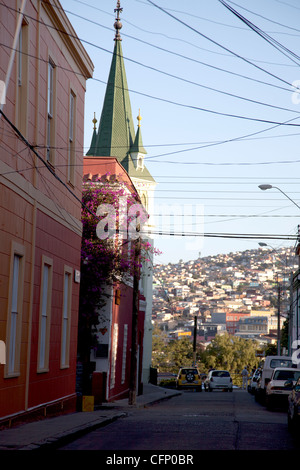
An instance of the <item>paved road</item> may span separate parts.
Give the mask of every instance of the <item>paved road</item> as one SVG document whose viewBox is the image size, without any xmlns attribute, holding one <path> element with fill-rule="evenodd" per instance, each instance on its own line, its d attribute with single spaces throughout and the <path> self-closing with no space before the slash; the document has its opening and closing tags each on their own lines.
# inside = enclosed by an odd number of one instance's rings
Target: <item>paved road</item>
<svg viewBox="0 0 300 470">
<path fill-rule="evenodd" d="M 135 409 L 129 412 L 128 416 L 89 434 L 64 447 L 63 450 L 155 450 L 159 451 L 227 450 L 300 450 L 299 441 L 290 434 L 287 428 L 287 419 L 285 410 L 279 409 L 270 412 L 263 406 L 257 403 L 248 392 L 234 389 L 233 393 L 225 393 L 217 390 L 212 393 L 185 391 L 181 396 L 175 397 L 144 409 Z"/>
</svg>

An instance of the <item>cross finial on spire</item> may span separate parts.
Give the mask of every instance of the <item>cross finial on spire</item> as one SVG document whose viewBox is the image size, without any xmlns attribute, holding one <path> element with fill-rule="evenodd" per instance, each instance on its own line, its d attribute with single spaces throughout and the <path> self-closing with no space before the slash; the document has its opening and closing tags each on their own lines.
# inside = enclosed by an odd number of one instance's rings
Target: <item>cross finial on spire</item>
<svg viewBox="0 0 300 470">
<path fill-rule="evenodd" d="M 122 28 L 122 24 L 120 20 L 119 14 L 123 11 L 123 8 L 120 7 L 120 0 L 117 1 L 117 6 L 114 10 L 114 12 L 117 12 L 117 15 L 116 20 L 114 24 L 114 29 L 115 27 L 116 32 L 114 40 L 117 41 L 122 41 L 122 39 L 120 35 L 120 29 Z"/>
<path fill-rule="evenodd" d="M 94 119 L 92 121 L 94 125 L 94 130 L 96 130 L 96 125 L 97 121 L 96 117 L 96 113 L 94 111 Z"/>
<path fill-rule="evenodd" d="M 140 112 L 140 108 L 139 111 L 139 115 L 137 117 L 138 123 L 138 127 L 142 126 L 141 125 L 141 122 L 142 118 Z"/>
</svg>

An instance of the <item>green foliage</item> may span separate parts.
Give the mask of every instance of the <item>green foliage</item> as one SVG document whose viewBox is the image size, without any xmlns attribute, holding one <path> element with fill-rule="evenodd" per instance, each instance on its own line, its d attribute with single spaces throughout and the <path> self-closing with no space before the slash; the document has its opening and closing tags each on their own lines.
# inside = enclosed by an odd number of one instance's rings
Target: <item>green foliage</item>
<svg viewBox="0 0 300 470">
<path fill-rule="evenodd" d="M 173 379 L 169 379 L 161 380 L 159 384 L 159 386 L 167 388 L 175 388 L 176 386 L 176 380 L 174 377 Z"/>
<path fill-rule="evenodd" d="M 203 354 L 206 366 L 228 370 L 232 373 L 240 373 L 245 365 L 250 370 L 258 365 L 259 361 L 255 354 L 258 347 L 258 343 L 252 340 L 241 338 L 237 336 L 232 336 L 227 333 L 223 335 L 217 335 L 207 348 Z"/>
<path fill-rule="evenodd" d="M 196 358 L 197 365 L 200 372 L 207 372 L 212 367 L 218 369 L 226 369 L 233 375 L 240 376 L 242 370 L 246 365 L 249 372 L 258 366 L 260 359 L 256 356 L 256 352 L 259 348 L 258 342 L 233 336 L 227 334 L 221 335 L 217 335 L 205 351 L 200 345 L 197 345 Z M 193 345 L 191 339 L 168 340 L 166 335 L 156 327 L 153 333 L 152 358 L 152 366 L 156 368 L 161 372 L 168 372 L 177 373 L 181 366 L 192 365 L 193 359 Z"/>
<path fill-rule="evenodd" d="M 283 325 L 281 332 L 281 337 L 280 344 L 282 348 L 284 348 L 282 347 L 288 348 L 288 343 L 289 325 L 289 321 L 290 320 L 286 319 Z"/>
<path fill-rule="evenodd" d="M 277 355 L 277 345 L 275 344 L 269 344 L 266 348 L 264 352 L 265 354 L 265 356 L 272 356 Z"/>
</svg>

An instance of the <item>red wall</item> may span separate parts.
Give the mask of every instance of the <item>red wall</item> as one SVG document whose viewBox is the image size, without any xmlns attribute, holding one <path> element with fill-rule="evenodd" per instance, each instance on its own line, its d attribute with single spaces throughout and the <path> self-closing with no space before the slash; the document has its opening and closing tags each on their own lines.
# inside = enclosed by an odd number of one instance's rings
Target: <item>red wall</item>
<svg viewBox="0 0 300 470">
<path fill-rule="evenodd" d="M 75 389 L 76 373 L 77 338 L 79 284 L 74 282 L 74 274 L 72 280 L 72 299 L 70 345 L 70 366 L 66 369 L 60 369 L 61 334 L 64 276 L 64 265 L 70 266 L 73 270 L 80 269 L 80 251 L 81 241 L 80 237 L 70 230 L 43 213 L 38 211 L 37 218 L 35 267 L 34 298 L 32 325 L 32 340 L 30 368 L 29 407 L 33 407 L 41 403 L 46 403 L 74 393 Z M 53 259 L 52 300 L 50 341 L 49 372 L 37 373 L 38 342 L 39 324 L 40 290 L 41 270 L 42 254 Z"/>
<path fill-rule="evenodd" d="M 114 336 L 114 324 L 117 323 L 119 332 L 118 336 L 117 353 L 115 380 L 115 386 L 110 389 L 110 381 L 108 385 L 108 393 L 107 400 L 110 401 L 117 399 L 128 397 L 131 363 L 132 326 L 133 289 L 130 287 L 125 285 L 121 285 L 121 300 L 120 305 L 116 305 L 113 299 L 112 326 L 110 336 L 111 336 L 110 359 L 110 371 L 109 375 L 111 381 L 111 372 L 112 356 L 114 348 L 113 342 Z M 144 320 L 145 312 L 141 311 L 140 310 L 138 318 L 138 334 L 139 356 L 139 378 L 141 377 L 143 350 Z M 123 357 L 123 339 L 124 325 L 128 324 L 127 350 L 126 357 L 126 367 L 125 382 L 121 384 Z"/>
</svg>

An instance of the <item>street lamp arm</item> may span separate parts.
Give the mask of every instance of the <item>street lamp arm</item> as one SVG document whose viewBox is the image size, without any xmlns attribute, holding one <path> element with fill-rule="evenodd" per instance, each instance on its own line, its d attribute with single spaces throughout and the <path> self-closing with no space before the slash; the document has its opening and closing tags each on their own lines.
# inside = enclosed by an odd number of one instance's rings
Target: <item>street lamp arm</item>
<svg viewBox="0 0 300 470">
<path fill-rule="evenodd" d="M 259 185 L 258 187 L 262 190 L 273 189 L 271 188 L 277 189 L 285 196 L 295 205 L 300 209 L 300 206 L 292 199 L 283 191 L 279 188 L 279 187 L 266 184 L 264 185 Z"/>
</svg>

